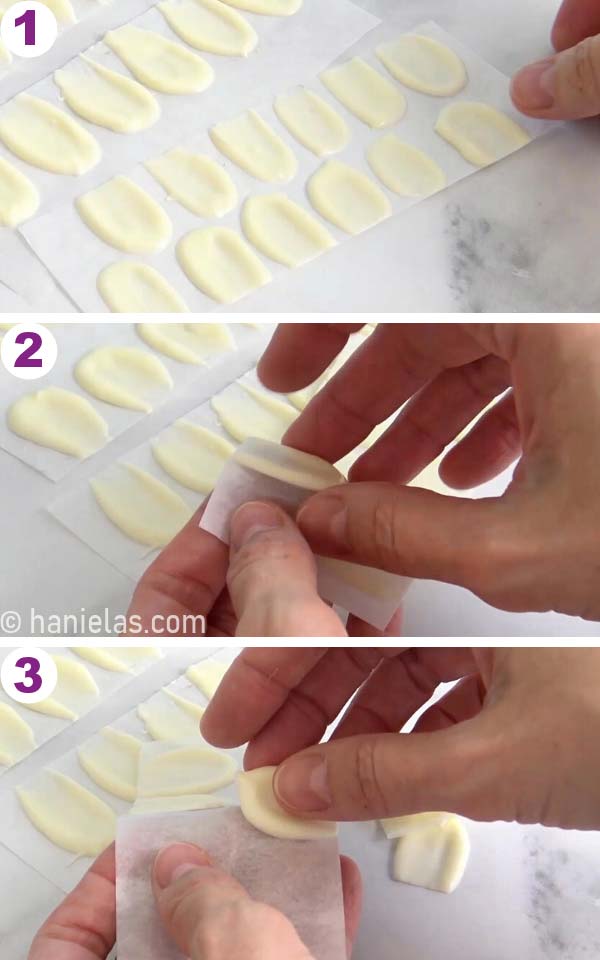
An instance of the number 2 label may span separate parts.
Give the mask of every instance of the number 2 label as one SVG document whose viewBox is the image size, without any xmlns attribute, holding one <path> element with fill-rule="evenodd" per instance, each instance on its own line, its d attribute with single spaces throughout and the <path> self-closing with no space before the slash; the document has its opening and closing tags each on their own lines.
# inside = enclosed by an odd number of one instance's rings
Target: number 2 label
<svg viewBox="0 0 600 960">
<path fill-rule="evenodd" d="M 35 357 L 35 354 L 43 347 L 43 340 L 38 333 L 29 331 L 18 334 L 15 339 L 16 343 L 23 345 L 26 343 L 30 344 L 26 348 L 16 359 L 14 365 L 17 367 L 43 367 L 43 361 L 41 357 Z"/>
<path fill-rule="evenodd" d="M 42 377 L 51 371 L 56 362 L 58 349 L 55 337 L 48 328 L 40 324 L 27 322 L 13 326 L 6 332 L 0 343 L 0 359 L 8 372 L 19 379 L 32 380 Z"/>
</svg>

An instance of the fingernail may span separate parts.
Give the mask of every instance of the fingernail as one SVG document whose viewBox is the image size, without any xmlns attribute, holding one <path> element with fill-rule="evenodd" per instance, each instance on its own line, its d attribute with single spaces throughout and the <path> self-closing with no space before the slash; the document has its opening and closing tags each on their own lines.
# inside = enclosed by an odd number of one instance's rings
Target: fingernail
<svg viewBox="0 0 600 960">
<path fill-rule="evenodd" d="M 276 772 L 274 779 L 274 789 L 277 796 L 287 807 L 304 812 L 319 812 L 327 810 L 331 806 L 332 800 L 328 783 L 326 762 L 323 756 L 317 753 L 312 753 L 293 758 L 284 762 Z"/>
<path fill-rule="evenodd" d="M 281 512 L 276 508 L 268 504 L 254 501 L 244 504 L 237 509 L 231 518 L 230 525 L 230 544 L 233 551 L 238 550 L 256 535 L 265 533 L 282 527 L 284 522 Z"/>
<path fill-rule="evenodd" d="M 513 96 L 518 106 L 530 110 L 539 110 L 548 109 L 553 106 L 555 98 L 554 92 L 555 58 L 550 57 L 523 68 L 512 80 L 511 88 Z"/>
<path fill-rule="evenodd" d="M 211 866 L 210 858 L 202 849 L 192 844 L 178 843 L 164 848 L 158 853 L 154 863 L 153 871 L 156 882 L 161 889 L 165 889 L 181 877 L 200 867 Z"/>
<path fill-rule="evenodd" d="M 340 498 L 330 494 L 312 496 L 300 509 L 297 516 L 297 523 L 313 547 L 336 548 L 341 551 L 351 549 L 347 537 L 347 509 L 344 503 Z"/>
</svg>

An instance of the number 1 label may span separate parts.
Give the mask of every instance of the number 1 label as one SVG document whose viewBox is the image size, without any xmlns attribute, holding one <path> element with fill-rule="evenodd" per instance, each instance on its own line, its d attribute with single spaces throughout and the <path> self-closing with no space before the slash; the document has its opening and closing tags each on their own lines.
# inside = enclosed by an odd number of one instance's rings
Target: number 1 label
<svg viewBox="0 0 600 960">
<path fill-rule="evenodd" d="M 4 10 L 0 24 L 0 36 L 6 47 L 17 57 L 32 58 L 41 56 L 50 50 L 56 40 L 58 29 L 56 18 L 48 6 L 38 0 L 21 0 Z"/>
</svg>

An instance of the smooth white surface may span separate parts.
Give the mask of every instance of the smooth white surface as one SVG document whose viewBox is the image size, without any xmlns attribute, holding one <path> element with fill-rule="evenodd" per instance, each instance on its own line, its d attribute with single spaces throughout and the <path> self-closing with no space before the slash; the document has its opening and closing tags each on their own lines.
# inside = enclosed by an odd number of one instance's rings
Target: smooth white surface
<svg viewBox="0 0 600 960">
<path fill-rule="evenodd" d="M 393 846 L 374 823 L 343 825 L 340 830 L 340 849 L 358 861 L 365 880 L 365 900 L 363 918 L 353 960 L 504 960 L 513 956 L 530 960 L 590 960 L 600 952 L 598 917 L 600 894 L 597 866 L 600 850 L 600 835 L 497 824 L 468 824 L 472 845 L 472 856 L 461 888 L 449 897 L 392 882 L 389 872 Z M 33 933 L 64 896 L 58 889 L 0 846 L 0 946 L 3 958 L 25 960 Z M 37 756 L 35 768 L 30 758 L 16 770 L 5 774 L 0 789 L 0 806 L 5 790 L 22 781 L 39 765 L 48 764 L 104 725 L 111 722 L 174 677 L 201 654 L 198 649 L 172 648 L 169 657 L 101 704 L 98 709 L 49 743 Z"/>
</svg>

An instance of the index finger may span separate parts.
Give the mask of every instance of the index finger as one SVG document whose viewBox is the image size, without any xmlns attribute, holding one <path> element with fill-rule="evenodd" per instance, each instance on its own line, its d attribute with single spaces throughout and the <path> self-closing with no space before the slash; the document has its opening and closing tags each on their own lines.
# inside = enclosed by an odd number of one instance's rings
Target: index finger
<svg viewBox="0 0 600 960">
<path fill-rule="evenodd" d="M 552 31 L 552 42 L 557 51 L 568 49 L 587 37 L 593 36 L 600 33 L 600 4 L 595 0 L 563 0 Z"/>
<path fill-rule="evenodd" d="M 378 324 L 375 330 L 315 396 L 282 438 L 284 443 L 335 463 L 365 440 L 375 427 L 387 420 L 416 392 L 443 370 L 462 366 L 486 355 L 488 351 L 476 325 L 446 324 L 390 324 Z"/>
<path fill-rule="evenodd" d="M 112 844 L 95 862 L 74 890 L 48 918 L 34 939 L 27 960 L 47 960 L 59 957 L 63 960 L 105 960 L 114 945 L 116 933 L 115 851 Z"/>
<path fill-rule="evenodd" d="M 288 699 L 290 693 L 321 660 L 326 654 L 328 648 L 268 648 L 247 648 L 237 657 L 221 682 L 201 721 L 201 730 L 204 737 L 215 746 L 226 747 L 238 746 L 253 738 Z"/>
<path fill-rule="evenodd" d="M 288 393 L 310 385 L 322 374 L 346 344 L 350 335 L 361 329 L 362 324 L 333 323 L 308 323 L 294 324 L 284 323 L 279 325 L 258 365 L 258 374 L 263 384 L 273 391 Z"/>
</svg>

